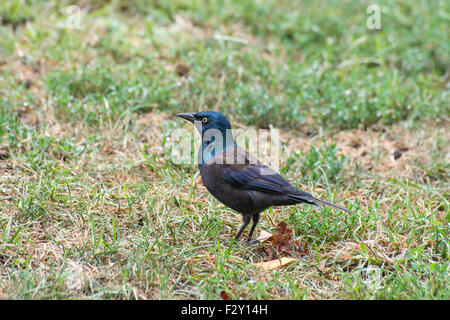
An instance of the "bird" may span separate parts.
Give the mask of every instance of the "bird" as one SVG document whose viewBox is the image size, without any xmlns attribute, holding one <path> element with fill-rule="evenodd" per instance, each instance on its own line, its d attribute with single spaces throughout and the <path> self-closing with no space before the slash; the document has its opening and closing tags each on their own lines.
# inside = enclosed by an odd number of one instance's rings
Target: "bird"
<svg viewBox="0 0 450 320">
<path fill-rule="evenodd" d="M 181 113 L 176 115 L 194 124 L 201 136 L 201 143 L 198 153 L 198 164 L 201 177 L 206 188 L 212 195 L 226 206 L 242 214 L 243 223 L 235 237 L 236 242 L 252 220 L 253 222 L 246 241 L 251 243 L 251 238 L 260 219 L 260 213 L 272 206 L 286 206 L 304 203 L 314 206 L 325 205 L 338 209 L 350 214 L 353 212 L 340 206 L 318 198 L 293 186 L 280 174 L 248 153 L 245 149 L 237 144 L 232 134 L 230 121 L 220 112 L 212 111 L 203 111 L 195 113 Z"/>
</svg>

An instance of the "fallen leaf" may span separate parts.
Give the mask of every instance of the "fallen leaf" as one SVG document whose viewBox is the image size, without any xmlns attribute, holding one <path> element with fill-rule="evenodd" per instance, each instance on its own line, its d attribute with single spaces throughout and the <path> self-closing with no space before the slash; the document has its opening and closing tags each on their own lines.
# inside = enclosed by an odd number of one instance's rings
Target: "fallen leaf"
<svg viewBox="0 0 450 320">
<path fill-rule="evenodd" d="M 270 233 L 264 230 L 263 229 L 260 233 L 260 234 L 256 239 L 256 240 L 261 242 L 263 243 L 268 241 L 272 239 L 273 235 Z"/>
<path fill-rule="evenodd" d="M 230 296 L 225 291 L 221 291 L 220 294 L 221 298 L 224 300 L 231 300 Z"/>
<path fill-rule="evenodd" d="M 272 240 L 272 244 L 278 248 L 279 249 L 281 249 L 281 247 L 285 246 L 292 237 L 292 231 L 288 229 L 286 223 L 284 222 L 280 222 L 277 226 L 277 233 L 273 235 Z"/>
<path fill-rule="evenodd" d="M 279 268 L 287 265 L 295 261 L 297 261 L 297 259 L 285 257 L 283 257 L 281 258 L 259 263 L 255 263 L 255 266 L 259 267 L 265 270 L 271 270 Z"/>
<path fill-rule="evenodd" d="M 280 222 L 277 227 L 277 233 L 272 236 L 272 243 L 277 249 L 278 256 L 283 255 L 290 255 L 294 254 L 294 256 L 299 257 L 303 255 L 307 254 L 307 250 L 302 248 L 300 244 L 296 239 L 292 239 L 292 232 L 287 226 L 285 222 Z"/>
</svg>

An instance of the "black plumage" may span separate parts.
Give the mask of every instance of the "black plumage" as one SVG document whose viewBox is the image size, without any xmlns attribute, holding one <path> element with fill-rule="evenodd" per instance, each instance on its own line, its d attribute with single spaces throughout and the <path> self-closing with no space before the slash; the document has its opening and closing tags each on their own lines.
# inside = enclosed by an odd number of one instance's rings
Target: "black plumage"
<svg viewBox="0 0 450 320">
<path fill-rule="evenodd" d="M 319 204 L 327 205 L 349 213 L 352 213 L 347 209 L 317 198 L 308 193 L 294 187 L 278 173 L 253 157 L 246 151 L 237 145 L 231 134 L 231 126 L 229 122 L 221 113 L 210 111 L 205 111 L 194 114 L 179 114 L 178 116 L 194 123 L 202 135 L 202 144 L 199 150 L 199 161 L 200 173 L 205 186 L 212 195 L 227 206 L 243 215 L 243 224 L 235 238 L 238 239 L 252 219 L 253 223 L 247 240 L 251 238 L 258 222 L 262 211 L 272 206 L 279 206 L 294 205 L 300 203 L 305 203 L 315 206 Z"/>
</svg>

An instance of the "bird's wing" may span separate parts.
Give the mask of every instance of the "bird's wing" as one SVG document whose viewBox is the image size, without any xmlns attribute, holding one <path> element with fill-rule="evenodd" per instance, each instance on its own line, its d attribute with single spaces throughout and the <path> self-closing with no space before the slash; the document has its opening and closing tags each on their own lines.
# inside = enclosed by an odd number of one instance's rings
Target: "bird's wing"
<svg viewBox="0 0 450 320">
<path fill-rule="evenodd" d="M 277 172 L 250 155 L 243 149 L 237 146 L 236 146 L 231 150 L 225 151 L 223 156 L 233 160 L 223 165 L 223 174 L 226 182 L 236 188 L 246 190 L 252 190 L 274 194 L 284 194 L 289 188 L 293 188 L 286 179 L 285 179 Z"/>
<path fill-rule="evenodd" d="M 316 206 L 319 203 L 324 205 L 331 206 L 351 214 L 351 211 L 340 206 L 316 198 L 310 194 L 294 187 L 276 171 L 252 157 L 244 150 L 236 146 L 233 150 L 228 150 L 217 156 L 221 158 L 221 168 L 223 176 L 226 182 L 235 188 L 243 190 L 257 191 L 268 194 L 280 195 L 274 203 L 279 205 L 292 204 L 303 202 Z M 236 163 L 236 159 L 240 156 L 244 155 L 244 163 L 240 162 Z M 231 163 L 227 162 L 226 158 L 233 160 Z"/>
<path fill-rule="evenodd" d="M 223 167 L 224 179 L 235 188 L 246 190 L 251 190 L 274 194 L 282 194 L 286 192 L 286 188 L 291 185 L 279 174 L 264 164 L 249 165 L 241 164 L 235 164 L 231 165 L 226 165 Z"/>
</svg>

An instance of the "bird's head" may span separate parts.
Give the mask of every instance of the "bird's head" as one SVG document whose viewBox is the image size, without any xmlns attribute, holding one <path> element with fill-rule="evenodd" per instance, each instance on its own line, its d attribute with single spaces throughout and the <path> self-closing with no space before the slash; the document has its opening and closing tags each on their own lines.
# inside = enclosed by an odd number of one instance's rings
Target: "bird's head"
<svg viewBox="0 0 450 320">
<path fill-rule="evenodd" d="M 219 112 L 211 111 L 203 111 L 196 113 L 185 113 L 177 114 L 177 116 L 189 121 L 195 125 L 203 137 L 204 133 L 211 129 L 215 129 L 225 134 L 227 130 L 231 130 L 231 124 L 225 116 Z"/>
<path fill-rule="evenodd" d="M 235 142 L 231 132 L 231 125 L 227 118 L 221 113 L 213 111 L 203 111 L 196 113 L 185 113 L 177 114 L 177 116 L 189 121 L 194 124 L 200 133 L 202 140 L 201 148 L 202 152 L 202 160 L 198 162 L 202 164 L 209 158 L 214 156 L 217 152 L 221 152 L 227 148 L 235 145 Z"/>
</svg>

